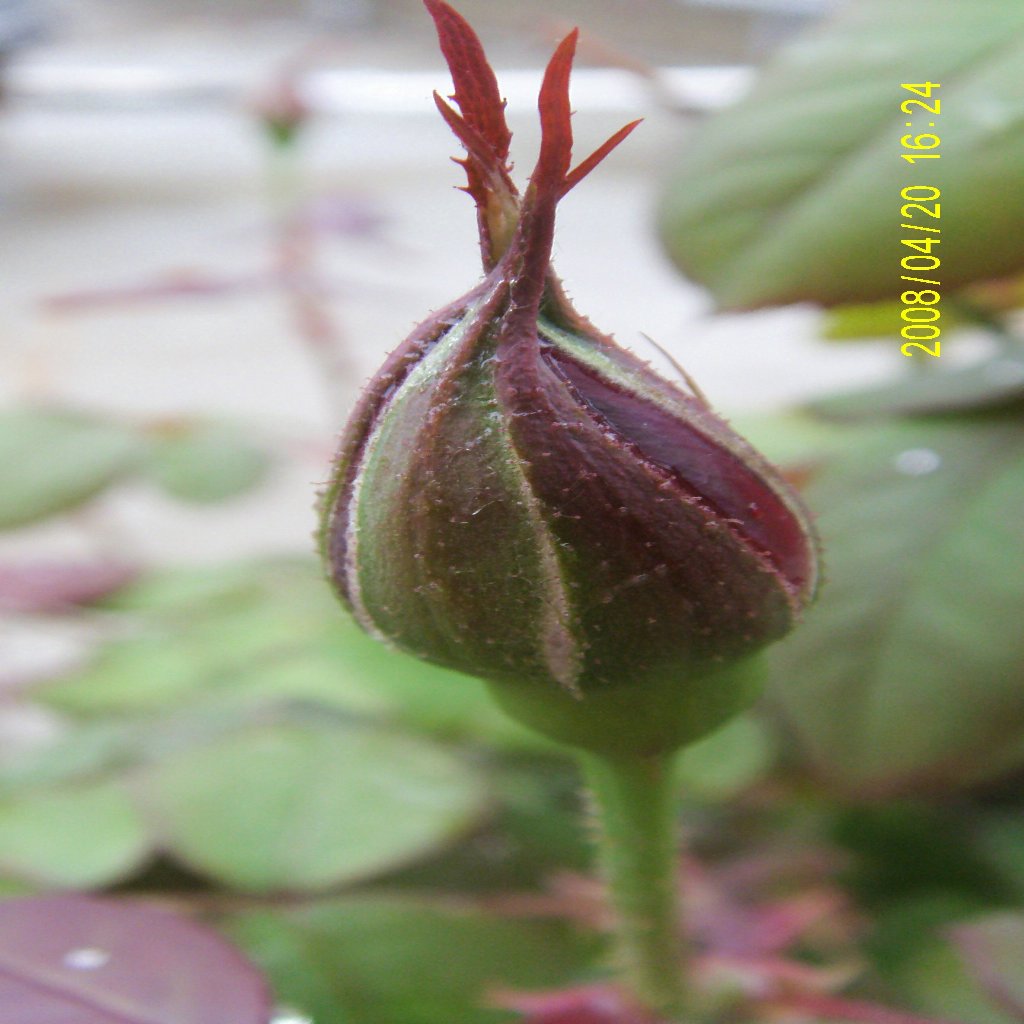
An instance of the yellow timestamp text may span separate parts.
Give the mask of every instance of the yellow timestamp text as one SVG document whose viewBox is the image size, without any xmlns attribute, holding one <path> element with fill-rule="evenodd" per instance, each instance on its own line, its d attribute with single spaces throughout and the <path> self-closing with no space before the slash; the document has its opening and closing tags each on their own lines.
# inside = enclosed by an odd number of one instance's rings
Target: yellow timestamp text
<svg viewBox="0 0 1024 1024">
<path fill-rule="evenodd" d="M 934 185 L 912 184 L 901 189 L 900 226 L 903 231 L 914 233 L 909 237 L 900 237 L 900 244 L 913 251 L 901 257 L 901 280 L 934 287 L 901 291 L 901 336 L 906 339 L 900 350 L 908 358 L 920 352 L 933 357 L 940 357 L 940 279 L 933 277 L 921 277 L 916 274 L 937 272 L 942 264 L 936 249 L 941 243 L 941 190 Z M 902 83 L 900 87 L 923 99 L 904 99 L 899 108 L 905 115 L 938 118 L 941 112 L 941 100 L 932 97 L 933 91 L 941 88 L 940 83 Z M 918 151 L 901 153 L 902 159 L 914 166 L 918 160 L 939 159 L 940 136 L 936 133 L 910 133 L 901 136 L 901 149 Z M 927 121 L 927 127 L 937 127 L 937 121 Z M 908 120 L 905 127 L 914 128 L 914 121 Z"/>
</svg>

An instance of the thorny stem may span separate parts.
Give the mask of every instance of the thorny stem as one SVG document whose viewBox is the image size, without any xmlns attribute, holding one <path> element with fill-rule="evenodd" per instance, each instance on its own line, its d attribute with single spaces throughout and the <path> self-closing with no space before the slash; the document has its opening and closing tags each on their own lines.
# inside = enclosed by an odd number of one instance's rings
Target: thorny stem
<svg viewBox="0 0 1024 1024">
<path fill-rule="evenodd" d="M 633 997 L 643 1006 L 673 1021 L 683 1021 L 688 1002 L 685 979 L 686 972 L 678 888 L 676 819 L 671 753 L 648 757 L 606 757 L 587 753 L 581 758 L 597 821 L 599 862 L 615 917 L 617 966 Z"/>
</svg>

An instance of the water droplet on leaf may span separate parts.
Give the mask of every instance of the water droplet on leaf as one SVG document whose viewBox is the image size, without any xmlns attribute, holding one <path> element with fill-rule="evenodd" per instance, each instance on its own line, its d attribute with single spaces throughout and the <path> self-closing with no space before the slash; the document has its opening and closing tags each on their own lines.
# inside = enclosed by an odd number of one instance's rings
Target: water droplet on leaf
<svg viewBox="0 0 1024 1024">
<path fill-rule="evenodd" d="M 941 455 L 930 449 L 918 448 L 903 451 L 894 458 L 893 463 L 898 472 L 912 476 L 920 476 L 930 474 L 940 467 L 942 462 Z"/>
<path fill-rule="evenodd" d="M 70 951 L 63 957 L 63 962 L 66 967 L 78 970 L 96 970 L 106 965 L 110 959 L 110 953 L 94 947 L 82 947 Z"/>
<path fill-rule="evenodd" d="M 278 1007 L 269 1024 L 314 1024 L 313 1018 L 292 1008 L 286 1007 Z"/>
</svg>

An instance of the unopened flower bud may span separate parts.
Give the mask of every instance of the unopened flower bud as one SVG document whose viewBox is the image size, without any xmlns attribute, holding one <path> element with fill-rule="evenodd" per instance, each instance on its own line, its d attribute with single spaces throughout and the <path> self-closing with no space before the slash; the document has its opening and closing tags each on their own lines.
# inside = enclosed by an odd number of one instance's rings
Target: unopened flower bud
<svg viewBox="0 0 1024 1024">
<path fill-rule="evenodd" d="M 604 752 L 650 753 L 670 749 L 709 730 L 749 701 L 756 689 L 747 659 L 790 629 L 815 589 L 815 548 L 801 504 L 775 471 L 695 395 L 676 388 L 592 326 L 571 307 L 549 265 L 556 203 L 636 127 L 629 124 L 573 170 L 568 84 L 576 34 L 564 39 L 547 67 L 540 95 L 542 139 L 539 161 L 522 197 L 508 175 L 509 134 L 496 81 L 475 35 L 461 17 L 439 0 L 426 0 L 452 73 L 458 112 L 436 96 L 441 111 L 466 148 L 467 190 L 477 203 L 485 279 L 469 293 L 426 321 L 391 355 L 364 394 L 348 425 L 324 509 L 323 548 L 332 581 L 365 630 L 427 660 L 484 678 L 507 710 L 557 739 Z"/>
</svg>

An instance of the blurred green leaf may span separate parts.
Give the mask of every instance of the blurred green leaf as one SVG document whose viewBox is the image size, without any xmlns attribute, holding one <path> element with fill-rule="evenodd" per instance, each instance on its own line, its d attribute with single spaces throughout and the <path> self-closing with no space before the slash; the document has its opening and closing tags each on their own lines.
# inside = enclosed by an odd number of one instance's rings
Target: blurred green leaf
<svg viewBox="0 0 1024 1024">
<path fill-rule="evenodd" d="M 495 789 L 503 807 L 504 838 L 510 847 L 510 860 L 517 860 L 531 874 L 520 874 L 519 884 L 537 884 L 547 881 L 553 872 L 570 870 L 585 871 L 591 866 L 592 848 L 584 827 L 584 799 L 578 765 L 572 761 L 543 760 L 519 764 L 505 764 L 496 772 Z"/>
<path fill-rule="evenodd" d="M 136 763 L 138 744 L 146 742 L 137 723 L 120 719 L 68 724 L 51 741 L 32 746 L 16 755 L 0 758 L 0 800 L 18 796 L 22 791 L 53 786 L 72 780 L 97 779 L 105 776 L 118 767 Z"/>
<path fill-rule="evenodd" d="M 384 730 L 338 725 L 332 728 L 283 725 L 257 727 L 163 760 L 151 770 L 144 787 L 168 850 L 192 867 L 227 884 L 252 891 L 316 889 L 377 874 L 424 855 L 463 834 L 482 814 L 485 796 L 478 774 L 453 756 L 426 741 Z"/>
<path fill-rule="evenodd" d="M 977 841 L 981 853 L 996 871 L 1013 889 L 1019 900 L 1024 901 L 1024 815 L 1019 809 L 1009 814 L 991 815 L 981 824 Z"/>
<path fill-rule="evenodd" d="M 878 908 L 920 896 L 982 907 L 996 905 L 1013 895 L 976 847 L 971 818 L 963 807 L 953 810 L 918 801 L 897 800 L 838 809 L 832 829 L 832 838 L 855 855 L 844 877 L 862 905 Z"/>
<path fill-rule="evenodd" d="M 734 719 L 708 736 L 685 748 L 677 761 L 677 775 L 684 798 L 693 797 L 709 800 L 726 800 L 736 796 L 766 774 L 775 758 L 772 740 L 765 726 L 752 715 L 744 715 Z"/>
<path fill-rule="evenodd" d="M 499 988 L 543 988 L 567 983 L 592 966 L 599 943 L 560 922 L 501 918 L 452 903 L 366 898 L 334 901 L 294 911 L 244 914 L 228 922 L 228 932 L 271 977 L 281 1001 L 322 1024 L 494 1024 L 515 1019 L 513 1014 L 482 1008 L 488 993 Z"/>
<path fill-rule="evenodd" d="M 212 421 L 197 421 L 178 424 L 154 438 L 154 447 L 147 464 L 147 471 L 157 484 L 174 497 L 187 501 L 201 503 L 216 503 L 244 494 L 260 484 L 266 476 L 271 460 L 266 448 L 254 443 L 249 433 L 242 428 L 228 423 Z"/>
<path fill-rule="evenodd" d="M 921 1012 L 939 1014 L 948 1019 L 962 1020 L 971 1024 L 1015 1024 L 1014 1019 L 998 1010 L 967 974 L 955 951 L 950 947 L 936 943 L 922 948 L 914 963 L 901 972 L 900 987 L 905 996 L 912 998 L 914 1007 Z"/>
<path fill-rule="evenodd" d="M 312 561 L 294 558 L 270 558 L 258 561 L 246 561 L 199 567 L 178 568 L 145 576 L 130 587 L 125 588 L 107 600 L 107 607 L 123 611 L 144 612 L 185 619 L 201 611 L 244 607 L 265 600 L 269 590 L 278 593 L 285 592 L 290 600 L 310 591 L 309 581 L 317 578 Z M 319 595 L 321 618 L 330 605 Z"/>
<path fill-rule="evenodd" d="M 911 276 L 939 279 L 944 291 L 972 281 L 1009 274 L 1024 265 L 1019 239 L 1024 227 L 1024 191 L 1019 170 L 1024 163 L 1024 84 L 1018 71 L 1024 59 L 1024 7 L 1014 0 L 985 0 L 969 5 L 956 0 L 932 0 L 924 18 L 917 0 L 868 0 L 845 5 L 836 19 L 788 47 L 759 79 L 745 101 L 703 123 L 688 139 L 661 206 L 661 234 L 670 255 L 683 271 L 708 287 L 723 308 L 746 308 L 802 301 L 835 304 L 898 297 L 902 291 L 922 286 L 900 280 L 901 237 L 919 238 L 920 232 L 900 232 L 901 189 L 912 184 L 934 185 L 942 189 L 941 220 L 935 221 L 912 210 L 901 221 L 941 227 L 941 267 L 935 274 L 905 271 Z M 940 159 L 902 161 L 901 136 L 931 132 L 941 137 Z M 941 84 L 924 103 L 942 102 L 939 114 L 915 106 L 901 112 L 901 102 L 923 99 L 899 86 L 929 81 Z"/>
<path fill-rule="evenodd" d="M 882 979 L 898 986 L 905 968 L 909 965 L 912 973 L 922 952 L 938 943 L 946 928 L 954 922 L 979 915 L 992 909 L 991 904 L 955 891 L 933 891 L 922 894 L 919 889 L 905 898 L 894 898 L 884 904 L 873 908 L 869 933 L 865 943 L 874 968 Z"/>
<path fill-rule="evenodd" d="M 992 1001 L 1017 1021 L 1024 1021 L 1024 914 L 1006 912 L 956 926 L 952 931 L 952 938 L 973 979 L 986 993 Z"/>
<path fill-rule="evenodd" d="M 481 739 L 520 749 L 549 749 L 552 745 L 512 722 L 496 708 L 480 681 L 441 669 L 388 649 L 363 633 L 339 605 L 312 560 L 280 560 L 163 574 L 146 579 L 114 596 L 106 606 L 140 614 L 136 635 L 108 644 L 87 669 L 49 685 L 39 696 L 50 705 L 78 715 L 160 713 L 188 701 L 251 703 L 304 700 L 362 713 L 390 716 L 438 735 Z"/>
<path fill-rule="evenodd" d="M 851 393 L 832 396 L 809 403 L 808 409 L 822 416 L 840 419 L 864 419 L 890 415 L 910 415 L 992 409 L 1024 403 L 1024 356 L 1005 354 L 974 365 L 947 370 L 937 367 L 924 374 L 903 377 L 890 384 Z"/>
<path fill-rule="evenodd" d="M 1012 419 L 925 420 L 887 425 L 861 438 L 817 476 L 807 491 L 808 504 L 816 510 L 827 558 L 827 579 L 821 596 L 802 626 L 774 650 L 771 695 L 787 726 L 821 774 L 842 790 L 864 793 L 960 786 L 1005 772 L 1024 757 L 1024 699 L 1019 681 L 1024 670 L 1024 639 L 1018 615 L 1024 600 L 1024 538 L 1019 527 L 1024 498 L 1024 431 Z"/>
<path fill-rule="evenodd" d="M 867 339 L 884 339 L 891 341 L 899 336 L 899 331 L 904 325 L 899 316 L 905 307 L 895 299 L 869 303 L 858 303 L 833 307 L 825 312 L 820 333 L 823 339 L 833 341 L 863 341 Z M 943 308 L 943 330 L 951 326 L 949 312 Z"/>
<path fill-rule="evenodd" d="M 480 680 L 440 668 L 388 648 L 367 636 L 347 616 L 331 646 L 343 670 L 387 702 L 389 714 L 412 727 L 446 737 L 478 741 L 513 750 L 563 753 L 557 745 L 514 721 L 498 708 Z"/>
<path fill-rule="evenodd" d="M 839 426 L 802 411 L 788 411 L 780 413 L 739 416 L 731 418 L 731 426 L 777 464 L 787 466 L 818 462 L 828 454 L 845 448 L 850 443 L 851 429 L 848 425 Z"/>
<path fill-rule="evenodd" d="M 592 864 L 592 850 L 582 826 L 583 816 L 581 785 L 577 768 L 570 760 L 504 758 L 489 765 L 497 808 L 495 814 L 465 842 L 445 850 L 436 857 L 388 877 L 388 885 L 421 890 L 440 890 L 498 894 L 545 887 L 556 873 L 569 871 L 586 872 Z"/>
<path fill-rule="evenodd" d="M 31 894 L 37 891 L 36 887 L 24 882 L 0 877 L 0 900 L 12 899 Z"/>
<path fill-rule="evenodd" d="M 901 987 L 921 1011 L 980 1024 L 1014 1024 L 1024 1019 L 1024 918 L 1019 914 L 1001 913 L 987 916 L 952 928 L 946 933 L 955 940 L 953 944 L 936 939 L 922 947 L 915 958 L 899 972 Z M 1014 1000 L 1019 1001 L 1016 1011 L 1011 1005 Z"/>
<path fill-rule="evenodd" d="M 281 560 L 167 573 L 147 578 L 117 594 L 107 606 L 127 612 L 140 611 L 134 636 L 108 644 L 86 670 L 50 685 L 40 694 L 47 703 L 73 713 L 89 715 L 137 713 L 179 707 L 188 699 L 209 699 L 232 689 L 263 696 L 279 681 L 283 698 L 302 694 L 291 667 L 334 660 L 332 647 L 339 631 L 348 630 L 348 620 L 309 561 Z M 356 701 L 366 687 L 355 687 L 343 667 L 335 664 L 334 684 L 343 702 Z M 323 666 L 311 685 L 321 695 L 331 687 L 330 666 Z"/>
<path fill-rule="evenodd" d="M 377 710 L 386 707 L 364 684 L 348 676 L 319 636 L 306 637 L 302 627 L 265 610 L 246 615 L 228 616 L 200 621 L 185 629 L 165 625 L 152 627 L 135 639 L 111 643 L 86 670 L 43 689 L 40 697 L 54 707 L 88 716 L 169 711 L 184 701 L 222 702 L 226 699 L 255 702 L 268 697 L 286 699 L 306 696 L 360 710 Z"/>
<path fill-rule="evenodd" d="M 0 872 L 15 879 L 55 887 L 86 888 L 109 884 L 124 877 L 137 868 L 150 852 L 151 846 L 147 830 L 122 786 L 111 781 L 95 784 L 70 785 L 57 789 L 24 792 L 19 796 L 0 800 Z"/>
<path fill-rule="evenodd" d="M 70 413 L 32 409 L 0 412 L 0 529 L 12 529 L 76 508 L 134 469 L 145 452 L 145 443 L 134 433 L 118 426 Z"/>
</svg>

